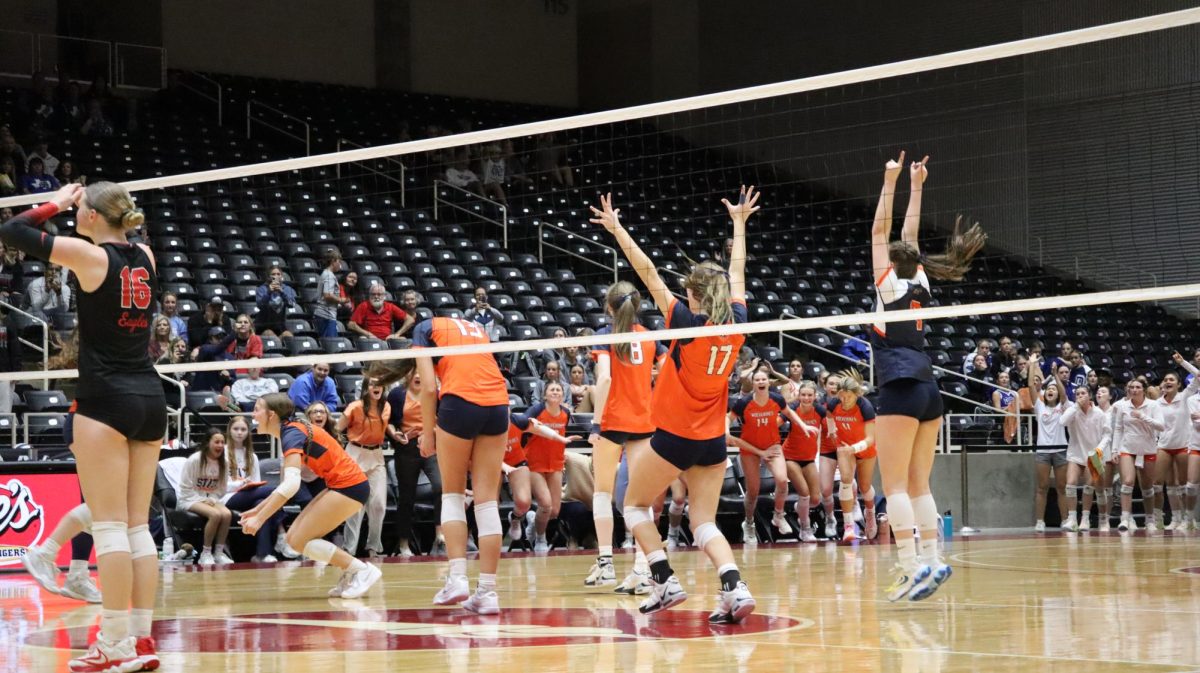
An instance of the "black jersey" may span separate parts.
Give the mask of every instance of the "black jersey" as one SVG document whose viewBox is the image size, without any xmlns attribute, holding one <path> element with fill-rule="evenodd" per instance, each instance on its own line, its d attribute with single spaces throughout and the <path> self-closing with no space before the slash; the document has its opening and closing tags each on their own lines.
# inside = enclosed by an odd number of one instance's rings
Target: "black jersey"
<svg viewBox="0 0 1200 673">
<path fill-rule="evenodd" d="M 107 243 L 100 246 L 105 252 L 108 260 L 107 274 L 100 287 L 92 292 L 80 292 L 77 304 L 80 341 L 78 398 L 94 398 L 117 395 L 162 396 L 163 391 L 148 353 L 149 338 L 155 297 L 158 291 L 157 275 L 147 253 L 137 245 L 129 244 Z"/>
<path fill-rule="evenodd" d="M 883 385 L 895 380 L 908 379 L 934 381 L 931 362 L 924 350 L 925 342 L 923 320 L 884 323 L 875 323 L 871 339 L 874 356 L 877 385 Z M 876 284 L 877 295 L 876 312 L 915 309 L 929 306 L 931 298 L 928 279 L 923 269 L 919 267 L 913 279 L 898 279 L 894 269 L 890 267 Z"/>
</svg>

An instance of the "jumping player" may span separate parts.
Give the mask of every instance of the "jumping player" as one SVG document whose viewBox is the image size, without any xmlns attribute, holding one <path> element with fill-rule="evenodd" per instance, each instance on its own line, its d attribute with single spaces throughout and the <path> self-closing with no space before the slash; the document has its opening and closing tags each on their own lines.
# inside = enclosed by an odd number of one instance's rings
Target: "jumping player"
<svg viewBox="0 0 1200 673">
<path fill-rule="evenodd" d="M 444 587 L 435 595 L 434 604 L 443 605 L 461 602 L 461 607 L 477 614 L 499 614 L 499 600 L 495 589 L 503 532 L 497 502 L 509 423 L 507 386 L 494 357 L 488 353 L 435 358 L 419 357 L 390 362 L 376 361 L 365 373 L 386 385 L 404 379 L 415 366 L 422 380 L 421 401 L 424 428 L 434 428 L 436 432 L 424 432 L 419 439 L 421 456 L 437 455 L 443 484 L 442 521 L 450 570 Z M 436 317 L 420 322 L 413 330 L 414 349 L 488 343 L 488 336 L 480 324 L 450 317 Z M 466 571 L 468 528 L 465 506 L 468 468 L 471 475 L 480 559 L 480 572 L 476 593 L 470 594 Z"/>
<path fill-rule="evenodd" d="M 928 598 L 951 575 L 951 569 L 940 560 L 937 545 L 937 531 L 941 521 L 929 484 L 943 407 L 928 355 L 924 351 L 923 321 L 876 323 L 871 336 L 879 392 L 876 425 L 880 470 L 899 557 L 895 580 L 887 592 L 889 600 Z M 899 242 L 890 242 L 896 181 L 904 166 L 904 152 L 898 158 L 888 162 L 871 235 L 878 313 L 927 306 L 931 298 L 929 277 L 960 281 L 975 253 L 981 249 L 987 237 L 977 225 L 961 233 L 958 219 L 944 255 L 923 256 L 918 245 L 921 198 L 928 157 L 910 165 L 911 194 Z M 921 536 L 919 557 L 912 530 L 917 526 Z"/>
<path fill-rule="evenodd" d="M 642 613 L 653 613 L 686 601 L 686 595 L 669 564 L 649 507 L 681 473 L 685 475 L 690 497 L 690 520 L 696 545 L 706 553 L 720 575 L 721 597 L 709 620 L 714 623 L 736 623 L 752 613 L 756 604 L 741 576 L 728 543 L 714 522 L 727 465 L 725 429 L 728 406 L 728 380 L 745 337 L 740 334 L 677 340 L 670 345 L 652 394 L 652 419 L 656 427 L 649 451 L 629 453 L 629 483 L 625 496 L 623 517 L 649 560 L 654 589 L 639 608 Z M 610 232 L 666 318 L 667 328 L 733 324 L 747 321 L 744 270 L 746 220 L 757 210 L 758 192 L 743 188 L 736 204 L 723 200 L 733 222 L 734 244 L 728 271 L 709 261 L 695 265 L 684 282 L 687 302 L 676 301 L 647 255 L 620 224 L 609 195 L 601 198 L 602 209 L 592 208 L 592 221 Z"/>
</svg>

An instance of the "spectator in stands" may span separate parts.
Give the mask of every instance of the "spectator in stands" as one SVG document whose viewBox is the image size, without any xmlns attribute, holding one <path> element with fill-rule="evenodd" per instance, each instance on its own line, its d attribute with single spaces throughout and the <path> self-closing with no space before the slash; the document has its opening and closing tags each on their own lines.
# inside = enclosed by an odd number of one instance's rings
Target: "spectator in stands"
<svg viewBox="0 0 1200 673">
<path fill-rule="evenodd" d="M 100 101 L 93 99 L 88 102 L 88 116 L 84 121 L 80 129 L 80 133 L 85 136 L 96 137 L 111 137 L 114 133 L 114 127 L 112 122 L 106 115 Z"/>
<path fill-rule="evenodd" d="M 501 149 L 501 156 L 504 160 L 505 164 L 506 174 L 510 182 L 515 184 L 526 185 L 531 184 L 532 180 L 527 176 L 525 167 L 526 163 L 522 155 L 516 152 L 512 139 L 506 139 L 502 142 Z"/>
<path fill-rule="evenodd" d="M 1099 377 L 1095 369 L 1089 369 L 1086 376 L 1086 385 L 1091 395 L 1091 399 L 1095 400 L 1097 391 L 1099 387 Z"/>
<path fill-rule="evenodd" d="M 377 283 L 372 285 L 368 293 L 368 299 L 358 304 L 348 322 L 347 329 L 359 335 L 384 340 L 398 338 L 409 330 L 415 322 L 415 318 L 393 303 L 387 300 L 386 291 L 383 285 Z"/>
<path fill-rule="evenodd" d="M 424 302 L 423 297 L 420 293 L 413 289 L 409 289 L 402 292 L 400 305 L 408 315 L 418 316 L 418 310 Z"/>
<path fill-rule="evenodd" d="M 1067 469 L 1066 451 L 1067 447 L 1066 429 L 1060 421 L 1067 404 L 1066 396 L 1058 380 L 1048 381 L 1042 390 L 1042 377 L 1039 360 L 1034 356 L 1030 356 L 1030 377 L 1031 389 L 1041 391 L 1035 402 L 1037 429 L 1035 513 L 1035 532 L 1045 532 L 1044 514 L 1046 506 L 1046 495 L 1052 469 L 1054 474 L 1056 494 L 1062 521 L 1066 520 L 1067 512 L 1065 496 Z"/>
<path fill-rule="evenodd" d="M 220 326 L 209 326 L 204 345 L 194 348 L 192 352 L 192 359 L 196 362 L 207 362 L 228 360 L 233 359 L 228 350 L 236 338 L 235 333 Z M 226 394 L 232 381 L 232 377 L 228 369 L 218 371 L 199 371 L 195 373 L 190 387 L 196 391 L 210 391 Z"/>
<path fill-rule="evenodd" d="M 477 286 L 474 291 L 474 304 L 464 312 L 464 319 L 476 322 L 484 327 L 490 341 L 498 341 L 501 323 L 505 320 L 503 314 L 488 303 L 487 289 Z"/>
<path fill-rule="evenodd" d="M 1077 388 L 1084 387 L 1088 387 L 1088 377 L 1092 370 L 1085 361 L 1083 355 L 1080 351 L 1073 350 L 1069 356 L 1068 360 L 1069 364 L 1069 381 L 1072 391 Z"/>
<path fill-rule="evenodd" d="M 391 415 L 391 408 L 384 396 L 384 388 L 376 379 L 366 380 L 359 399 L 349 403 L 336 425 L 339 432 L 344 432 L 347 438 L 346 452 L 363 471 L 368 478 L 369 494 L 366 506 L 348 518 L 343 527 L 344 547 L 351 556 L 357 556 L 362 522 L 364 514 L 368 520 L 368 535 L 365 548 L 368 555 L 373 558 L 383 555 L 382 530 L 386 512 L 388 479 L 386 463 L 383 454 L 386 427 Z"/>
<path fill-rule="evenodd" d="M 319 337 L 337 337 L 337 315 L 338 307 L 350 302 L 349 298 L 343 299 L 341 288 L 336 275 L 342 268 L 342 256 L 338 250 L 329 250 L 326 254 L 324 259 L 325 265 L 318 282 L 318 288 L 319 292 L 318 305 L 314 312 L 315 328 Z M 298 408 L 304 406 L 297 403 Z"/>
<path fill-rule="evenodd" d="M 256 317 L 262 335 L 285 338 L 293 335 L 286 328 L 285 320 L 289 308 L 297 305 L 297 296 L 295 290 L 284 282 L 284 273 L 282 268 L 276 265 L 271 267 L 268 273 L 268 281 L 256 288 L 256 304 L 259 311 Z"/>
<path fill-rule="evenodd" d="M 478 177 L 470 168 L 470 159 L 468 151 L 464 148 L 455 153 L 454 163 L 445 170 L 446 181 L 451 185 L 473 193 L 479 196 L 483 196 L 483 187 Z"/>
<path fill-rule="evenodd" d="M 999 338 L 999 345 L 998 352 L 993 354 L 992 363 L 994 372 L 998 374 L 1001 371 L 1011 371 L 1017 364 L 1016 360 L 1017 356 L 1015 345 L 1012 339 L 1006 335 Z"/>
<path fill-rule="evenodd" d="M 1112 404 L 1118 401 L 1124 397 L 1123 389 L 1115 384 L 1112 373 L 1109 369 L 1101 368 L 1096 370 L 1098 388 L 1108 388 Z M 1099 404 L 1099 399 L 1096 403 Z"/>
<path fill-rule="evenodd" d="M 42 160 L 44 174 L 51 176 L 55 176 L 60 165 L 60 160 L 52 155 L 48 149 L 48 144 L 45 138 L 39 138 L 34 146 L 33 152 L 29 155 L 26 166 L 27 172 L 33 172 L 32 165 L 34 158 Z"/>
<path fill-rule="evenodd" d="M 969 378 L 967 385 L 969 398 L 986 406 L 991 406 L 995 380 L 990 373 L 985 355 L 981 353 L 976 353 L 967 373 Z"/>
<path fill-rule="evenodd" d="M 500 145 L 492 144 L 484 148 L 482 160 L 483 182 L 483 195 L 501 203 L 507 207 L 508 203 L 503 186 L 506 180 L 506 160 Z"/>
<path fill-rule="evenodd" d="M 1016 390 L 1027 387 L 1028 383 L 1027 372 L 1029 359 L 1027 355 L 1020 353 L 1015 356 L 1015 365 L 1009 370 L 1011 387 Z"/>
<path fill-rule="evenodd" d="M 73 161 L 69 159 L 60 162 L 57 170 L 54 174 L 61 184 L 77 183 L 85 186 L 87 180 L 86 176 L 79 173 Z"/>
<path fill-rule="evenodd" d="M 234 332 L 232 320 L 224 314 L 225 304 L 223 299 L 219 296 L 214 296 L 207 303 L 204 310 L 195 312 L 187 321 L 186 330 L 188 344 L 194 346 L 206 344 L 211 327 L 221 327 L 228 336 Z"/>
<path fill-rule="evenodd" d="M 261 368 L 248 368 L 246 376 L 237 379 L 231 386 L 230 395 L 234 402 L 245 411 L 252 411 L 256 400 L 261 396 L 271 393 L 279 392 L 279 385 L 273 378 L 263 377 Z"/>
<path fill-rule="evenodd" d="M 1072 382 L 1070 365 L 1066 363 L 1060 362 L 1053 370 L 1055 380 L 1061 388 L 1060 392 L 1064 392 L 1067 402 L 1074 402 L 1074 386 Z"/>
<path fill-rule="evenodd" d="M 67 127 L 74 131 L 80 128 L 86 116 L 86 108 L 82 100 L 79 84 L 75 82 L 66 83 L 65 77 L 60 83 L 61 92 L 58 105 L 58 120 L 61 126 Z"/>
<path fill-rule="evenodd" d="M 23 172 L 27 162 L 27 155 L 23 148 L 16 140 L 11 130 L 6 125 L 0 128 L 0 160 L 9 159 L 15 168 L 13 172 L 14 182 L 19 172 Z"/>
<path fill-rule="evenodd" d="M 219 502 L 227 489 L 229 471 L 225 452 L 226 439 L 222 429 L 210 428 L 185 464 L 180 478 L 176 509 L 194 512 L 207 519 L 203 537 L 203 546 L 199 561 L 199 565 L 229 564 L 234 562 L 225 552 L 225 544 L 232 519 L 232 512 Z"/>
<path fill-rule="evenodd" d="M 569 383 L 568 376 L 564 371 L 563 367 L 558 360 L 551 360 L 545 363 L 542 379 L 537 382 L 533 391 L 534 399 L 543 399 L 545 393 L 546 387 L 552 384 L 557 384 L 565 391 Z M 564 405 L 569 404 L 569 400 L 563 402 Z"/>
<path fill-rule="evenodd" d="M 24 274 L 20 256 L 15 248 L 10 249 L 0 242 L 0 301 L 11 303 L 15 301 L 14 295 L 20 295 L 25 291 Z"/>
<path fill-rule="evenodd" d="M 991 341 L 985 338 L 978 341 L 975 350 L 964 357 L 963 369 L 963 373 L 969 375 L 979 367 L 979 363 L 977 356 L 982 355 L 984 359 L 982 367 L 986 374 L 992 374 L 992 356 L 991 352 L 992 346 Z"/>
<path fill-rule="evenodd" d="M 1014 440 L 1017 428 L 1018 399 L 1017 393 L 1011 387 L 1010 371 L 1001 371 L 996 377 L 996 385 L 993 389 L 991 400 L 994 409 L 1011 415 L 1005 417 L 1003 424 L 1003 439 L 1006 444 L 1011 444 Z"/>
<path fill-rule="evenodd" d="M 233 416 L 225 429 L 229 470 L 229 491 L 223 499 L 223 504 L 231 510 L 241 512 L 249 511 L 268 498 L 274 491 L 275 485 L 269 485 L 262 480 L 258 459 L 253 450 L 248 419 L 243 416 Z M 256 533 L 256 552 L 251 561 L 257 563 L 272 563 L 278 560 L 271 552 L 273 546 L 279 547 L 278 533 L 282 532 L 284 513 L 281 509 Z"/>
<path fill-rule="evenodd" d="M 332 436 L 338 438 L 338 432 L 335 427 L 334 423 L 331 419 L 332 414 L 328 405 L 324 402 L 320 400 L 315 400 L 304 408 L 304 414 L 313 426 L 322 428 Z"/>
<path fill-rule="evenodd" d="M 263 346 L 262 339 L 255 333 L 253 319 L 247 314 L 239 314 L 234 324 L 234 339 L 227 349 L 227 353 L 232 360 L 242 360 L 254 358 L 261 358 L 263 354 Z M 247 373 L 245 369 L 238 369 L 237 374 Z"/>
<path fill-rule="evenodd" d="M 65 282 L 63 270 L 59 264 L 47 263 L 43 275 L 30 283 L 26 291 L 26 300 L 30 313 L 44 320 L 53 315 L 68 311 L 71 304 L 71 289 Z"/>
<path fill-rule="evenodd" d="M 338 307 L 338 320 L 342 322 L 348 321 L 356 308 L 360 303 L 367 300 L 367 289 L 360 281 L 359 273 L 350 269 L 344 276 L 339 286 L 340 296 L 343 301 Z"/>
<path fill-rule="evenodd" d="M 148 349 L 149 357 L 156 362 L 170 353 L 171 345 L 174 340 L 169 319 L 165 316 L 161 314 L 156 314 L 152 322 L 151 336 Z"/>
<path fill-rule="evenodd" d="M 575 364 L 570 368 L 569 403 L 575 412 L 591 413 L 593 409 L 593 386 L 589 384 L 584 368 L 581 364 Z"/>
<path fill-rule="evenodd" d="M 11 196 L 17 193 L 20 181 L 17 175 L 14 161 L 8 157 L 2 157 L 0 160 L 0 197 L 7 196 Z"/>
<path fill-rule="evenodd" d="M 535 136 L 535 156 L 538 172 L 548 174 L 553 184 L 557 186 L 574 187 L 574 180 L 573 173 L 570 168 L 566 146 L 556 143 L 553 134 L 547 133 Z"/>
<path fill-rule="evenodd" d="M 323 402 L 331 412 L 339 407 L 339 400 L 336 386 L 334 382 L 329 376 L 330 368 L 328 364 L 320 363 L 312 366 L 311 370 L 296 378 L 288 391 L 288 395 L 297 408 L 306 408 L 315 401 Z"/>
<path fill-rule="evenodd" d="M 172 337 L 177 337 L 183 339 L 186 344 L 188 332 L 187 323 L 178 313 L 178 301 L 176 295 L 170 292 L 165 292 L 161 295 L 160 302 L 160 314 L 167 317 L 171 326 Z"/>
</svg>

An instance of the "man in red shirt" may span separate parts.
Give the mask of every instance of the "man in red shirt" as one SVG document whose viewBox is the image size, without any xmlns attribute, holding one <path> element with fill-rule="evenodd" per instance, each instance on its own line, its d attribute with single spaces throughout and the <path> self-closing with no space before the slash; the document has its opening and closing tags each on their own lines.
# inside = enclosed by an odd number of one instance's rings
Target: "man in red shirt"
<svg viewBox="0 0 1200 673">
<path fill-rule="evenodd" d="M 396 305 L 386 300 L 386 290 L 382 285 L 377 283 L 370 288 L 367 301 L 361 302 L 355 309 L 347 326 L 350 331 L 363 336 L 368 336 L 384 340 L 391 338 L 398 338 L 410 328 L 416 319 Z"/>
</svg>

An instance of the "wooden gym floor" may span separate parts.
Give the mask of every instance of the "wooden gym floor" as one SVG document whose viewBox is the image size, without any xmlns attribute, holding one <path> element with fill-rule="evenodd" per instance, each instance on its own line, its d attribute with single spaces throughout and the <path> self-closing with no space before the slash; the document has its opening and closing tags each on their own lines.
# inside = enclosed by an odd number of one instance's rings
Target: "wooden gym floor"
<svg viewBox="0 0 1200 673">
<path fill-rule="evenodd" d="M 1187 671 L 1200 668 L 1200 535 L 1073 536 L 1056 534 L 954 539 L 946 549 L 956 573 L 937 595 L 923 603 L 889 604 L 881 595 L 894 561 L 894 546 L 793 545 L 736 549 L 737 560 L 759 604 L 756 614 L 744 625 L 712 627 L 706 621 L 718 588 L 711 568 L 700 552 L 676 552 L 670 557 L 690 597 L 682 606 L 648 618 L 637 613 L 637 600 L 581 585 L 593 558 L 590 553 L 515 554 L 501 561 L 501 617 L 481 617 L 429 604 L 445 573 L 444 562 L 386 561 L 383 580 L 362 600 L 326 599 L 337 570 L 296 563 L 208 570 L 165 567 L 155 628 L 164 671 L 225 671 L 270 672 L 481 671 L 486 673 L 756 671 L 948 673 L 952 671 L 1088 672 Z M 84 648 L 100 609 L 43 593 L 26 574 L 0 574 L 0 671 L 64 671 L 74 648 Z M 617 554 L 618 577 L 630 568 L 631 554 Z"/>
</svg>

